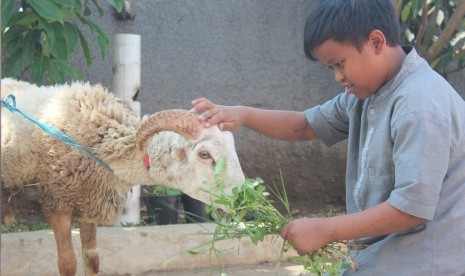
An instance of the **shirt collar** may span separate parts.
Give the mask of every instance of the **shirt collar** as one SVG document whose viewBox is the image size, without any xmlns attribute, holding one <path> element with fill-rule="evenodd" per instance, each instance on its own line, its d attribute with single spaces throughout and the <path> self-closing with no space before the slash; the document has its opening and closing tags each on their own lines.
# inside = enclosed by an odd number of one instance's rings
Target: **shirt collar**
<svg viewBox="0 0 465 276">
<path fill-rule="evenodd" d="M 380 88 L 378 92 L 374 94 L 374 101 L 377 102 L 381 101 L 389 95 L 411 74 L 415 71 L 417 67 L 419 67 L 422 62 L 426 62 L 419 56 L 417 52 L 413 46 L 403 46 L 402 48 L 407 55 L 406 56 L 399 71 L 393 78 Z"/>
</svg>

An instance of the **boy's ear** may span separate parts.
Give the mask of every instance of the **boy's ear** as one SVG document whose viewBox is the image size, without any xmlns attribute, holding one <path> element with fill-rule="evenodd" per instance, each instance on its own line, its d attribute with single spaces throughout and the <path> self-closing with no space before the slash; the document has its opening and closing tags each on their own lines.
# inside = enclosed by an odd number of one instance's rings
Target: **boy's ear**
<svg viewBox="0 0 465 276">
<path fill-rule="evenodd" d="M 382 49 L 386 43 L 386 39 L 382 31 L 375 29 L 369 34 L 369 42 L 371 47 L 373 47 L 376 53 L 379 53 Z"/>
</svg>

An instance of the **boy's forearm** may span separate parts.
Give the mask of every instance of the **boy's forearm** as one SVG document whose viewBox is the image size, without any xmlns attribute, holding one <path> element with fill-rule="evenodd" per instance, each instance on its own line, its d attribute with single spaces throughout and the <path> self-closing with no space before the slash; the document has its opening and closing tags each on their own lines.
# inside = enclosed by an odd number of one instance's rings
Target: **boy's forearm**
<svg viewBox="0 0 465 276">
<path fill-rule="evenodd" d="M 242 106 L 243 112 L 246 115 L 244 119 L 244 126 L 250 129 L 270 137 L 285 140 L 291 141 L 312 140 L 317 138 L 308 123 L 303 112 L 259 109 L 255 108 Z"/>
<path fill-rule="evenodd" d="M 426 222 L 425 219 L 413 216 L 405 213 L 393 207 L 389 203 L 385 202 L 381 204 L 369 209 L 357 213 L 333 217 L 327 219 L 325 228 L 331 236 L 331 240 L 335 241 L 342 240 L 347 240 L 368 237 L 380 236 L 404 231 Z"/>
</svg>

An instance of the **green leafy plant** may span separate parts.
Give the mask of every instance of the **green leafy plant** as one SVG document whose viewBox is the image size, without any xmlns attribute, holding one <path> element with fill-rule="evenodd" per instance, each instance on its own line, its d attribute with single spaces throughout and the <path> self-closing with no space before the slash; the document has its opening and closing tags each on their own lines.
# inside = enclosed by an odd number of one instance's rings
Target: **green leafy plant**
<svg viewBox="0 0 465 276">
<path fill-rule="evenodd" d="M 276 238 L 280 236 L 282 228 L 292 220 L 292 213 L 282 179 L 282 188 L 278 189 L 275 184 L 271 192 L 278 200 L 278 203 L 284 208 L 284 215 L 276 208 L 273 201 L 269 199 L 270 194 L 261 178 L 246 179 L 240 187 L 234 187 L 231 194 L 225 192 L 223 181 L 221 177 L 226 162 L 219 160 L 217 167 L 217 179 L 215 183 L 216 193 L 210 192 L 211 198 L 211 205 L 206 207 L 216 226 L 211 240 L 189 251 L 190 255 L 208 252 L 218 260 L 220 255 L 225 251 L 215 247 L 216 243 L 222 240 L 248 238 L 256 245 L 267 237 Z M 341 241 L 332 243 L 306 256 L 295 256 L 295 261 L 303 265 L 306 270 L 319 275 L 326 273 L 330 275 L 339 275 L 342 269 L 358 269 L 348 250 L 348 242 Z M 281 255 L 291 247 L 290 246 L 286 240 L 282 246 Z"/>
<path fill-rule="evenodd" d="M 31 224 L 24 224 L 16 222 L 12 224 L 2 224 L 1 227 L 1 233 L 13 233 L 26 232 L 44 230 L 52 230 L 51 226 L 47 223 L 43 222 Z M 74 222 L 73 222 L 71 226 L 74 229 L 79 228 L 79 227 L 78 223 Z"/>
<path fill-rule="evenodd" d="M 404 36 L 405 43 L 414 45 L 418 52 L 422 56 L 429 62 L 430 66 L 445 77 L 451 73 L 459 71 L 465 68 L 465 0 L 394 0 Z"/>
<path fill-rule="evenodd" d="M 88 66 L 92 61 L 88 43 L 81 30 L 81 26 L 89 27 L 99 48 L 102 58 L 105 58 L 109 42 L 107 35 L 96 23 L 90 20 L 92 3 L 102 18 L 104 12 L 97 0 L 2 0 L 1 5 L 2 44 L 5 57 L 3 64 L 2 72 L 5 77 L 13 77 L 18 78 L 29 72 L 31 81 L 39 85 L 43 84 L 45 80 L 52 84 L 57 83 L 64 83 L 66 77 L 80 81 L 83 77 L 80 71 L 69 65 L 68 61 L 75 51 L 79 42 L 81 46 Z M 119 12 L 123 7 L 123 0 L 105 0 Z"/>
<path fill-rule="evenodd" d="M 180 195 L 181 191 L 178 189 L 176 189 L 162 185 L 142 185 L 141 187 L 142 195 L 168 195 L 173 196 Z"/>
</svg>

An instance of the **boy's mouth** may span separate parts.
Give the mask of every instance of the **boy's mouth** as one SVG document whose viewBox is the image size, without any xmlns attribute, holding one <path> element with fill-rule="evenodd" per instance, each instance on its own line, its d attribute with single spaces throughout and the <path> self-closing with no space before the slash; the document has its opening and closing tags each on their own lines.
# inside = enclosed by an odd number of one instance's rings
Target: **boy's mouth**
<svg viewBox="0 0 465 276">
<path fill-rule="evenodd" d="M 354 86 L 352 85 L 345 85 L 345 93 L 351 93 L 350 89 Z"/>
</svg>

